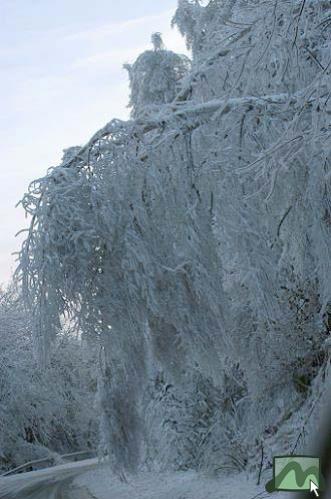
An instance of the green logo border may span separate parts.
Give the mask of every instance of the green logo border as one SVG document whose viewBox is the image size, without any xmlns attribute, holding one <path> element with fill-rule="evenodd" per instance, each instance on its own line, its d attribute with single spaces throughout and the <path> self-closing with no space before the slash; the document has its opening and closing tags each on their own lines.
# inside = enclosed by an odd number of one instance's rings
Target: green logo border
<svg viewBox="0 0 331 499">
<path fill-rule="evenodd" d="M 314 455 L 290 455 L 278 455 L 273 457 L 273 477 L 266 485 L 266 491 L 270 493 L 273 492 L 288 492 L 301 493 L 310 489 L 302 489 L 298 490 L 292 489 L 283 489 L 275 488 L 275 460 L 281 458 L 294 459 L 307 458 L 314 459 L 318 459 L 319 467 L 319 471 L 318 484 L 319 490 L 323 490 L 322 484 L 323 482 L 322 478 L 321 465 L 321 460 L 318 456 Z"/>
</svg>

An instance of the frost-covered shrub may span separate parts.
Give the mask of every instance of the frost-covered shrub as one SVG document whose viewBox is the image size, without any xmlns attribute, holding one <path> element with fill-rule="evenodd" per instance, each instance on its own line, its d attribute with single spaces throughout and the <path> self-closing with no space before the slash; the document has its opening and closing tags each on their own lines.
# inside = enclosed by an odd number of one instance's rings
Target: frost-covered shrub
<svg viewBox="0 0 331 499">
<path fill-rule="evenodd" d="M 231 378 L 224 376 L 223 385 L 217 387 L 210 378 L 204 377 L 198 370 L 192 369 L 185 385 L 177 385 L 166 380 L 166 373 L 159 371 L 149 386 L 145 397 L 146 405 L 145 415 L 148 429 L 145 464 L 148 468 L 169 469 L 197 469 L 222 470 L 226 469 L 241 470 L 247 465 L 249 446 L 242 423 L 245 409 L 243 396 L 245 388 L 239 374 L 236 382 Z M 237 404 L 240 399 L 241 405 Z"/>
<path fill-rule="evenodd" d="M 57 339 L 50 357 L 50 363 L 45 369 L 41 368 L 34 356 L 33 339 L 29 318 L 22 310 L 22 303 L 10 292 L 1 292 L 0 301 L 0 338 L 1 342 L 0 363 L 0 468 L 5 469 L 11 468 L 31 460 L 50 456 L 54 453 L 63 453 L 91 448 L 96 449 L 97 418 L 93 409 L 94 396 L 96 389 L 95 366 L 95 356 L 80 345 L 80 340 L 67 333 L 61 333 Z"/>
</svg>

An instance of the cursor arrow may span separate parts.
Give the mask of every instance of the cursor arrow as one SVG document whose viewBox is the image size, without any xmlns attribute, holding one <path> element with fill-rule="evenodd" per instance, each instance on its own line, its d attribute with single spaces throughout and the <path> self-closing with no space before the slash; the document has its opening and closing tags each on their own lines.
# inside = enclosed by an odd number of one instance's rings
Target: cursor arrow
<svg viewBox="0 0 331 499">
<path fill-rule="evenodd" d="M 314 482 L 315 481 L 310 480 L 310 492 L 313 492 L 317 498 L 318 496 L 319 498 L 318 487 Z"/>
</svg>

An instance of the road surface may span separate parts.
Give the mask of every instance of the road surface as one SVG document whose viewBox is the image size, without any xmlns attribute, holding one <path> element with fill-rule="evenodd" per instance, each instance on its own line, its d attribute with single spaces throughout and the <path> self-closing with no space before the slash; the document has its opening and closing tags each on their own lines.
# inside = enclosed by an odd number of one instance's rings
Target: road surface
<svg viewBox="0 0 331 499">
<path fill-rule="evenodd" d="M 18 474 L 13 476 L 4 477 L 0 477 L 0 499 L 93 499 L 93 496 L 87 492 L 86 488 L 74 489 L 70 487 L 72 480 L 81 474 L 96 468 L 98 465 L 98 459 L 90 459 L 83 461 L 56 466 L 41 470 Z"/>
</svg>

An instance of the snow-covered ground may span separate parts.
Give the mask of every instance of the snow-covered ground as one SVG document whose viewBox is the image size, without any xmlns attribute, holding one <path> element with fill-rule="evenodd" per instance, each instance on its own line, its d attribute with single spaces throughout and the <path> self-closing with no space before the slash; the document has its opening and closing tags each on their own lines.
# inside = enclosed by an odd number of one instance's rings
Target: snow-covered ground
<svg viewBox="0 0 331 499">
<path fill-rule="evenodd" d="M 104 466 L 80 476 L 74 483 L 81 488 L 89 491 L 92 499 L 254 499 L 262 499 L 271 497 L 264 489 L 264 484 L 257 486 L 255 480 L 242 473 L 212 477 L 202 473 L 200 474 L 190 471 L 171 473 L 141 473 L 128 479 L 128 483 L 124 483 L 112 475 L 108 467 Z M 277 499 L 288 499 L 288 494 L 277 495 Z"/>
<path fill-rule="evenodd" d="M 109 466 L 105 464 L 99 464 L 95 458 L 85 461 L 57 466 L 38 471 L 0 478 L 0 499 L 7 499 L 265 499 L 272 496 L 264 490 L 264 484 L 268 478 L 264 476 L 260 486 L 256 486 L 256 476 L 249 477 L 244 473 L 234 473 L 215 476 L 189 471 L 166 473 L 157 473 L 147 472 L 127 477 L 127 482 L 122 481 L 111 473 Z M 277 499 L 287 499 L 289 494 L 277 494 Z"/>
</svg>

